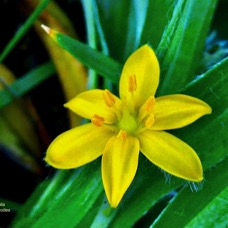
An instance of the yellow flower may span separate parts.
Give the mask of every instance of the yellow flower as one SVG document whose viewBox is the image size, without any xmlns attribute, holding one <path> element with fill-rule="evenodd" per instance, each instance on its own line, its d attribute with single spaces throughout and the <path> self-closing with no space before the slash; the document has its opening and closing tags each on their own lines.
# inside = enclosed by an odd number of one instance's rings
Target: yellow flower
<svg viewBox="0 0 228 228">
<path fill-rule="evenodd" d="M 97 89 L 84 92 L 80 94 L 65 104 L 65 106 L 84 118 L 90 119 L 91 123 L 85 124 L 70 130 L 58 136 L 49 146 L 45 160 L 52 166 L 61 169 L 69 169 L 78 167 L 90 162 L 102 155 L 102 175 L 103 183 L 107 198 L 112 207 L 116 208 L 133 179 L 137 170 L 139 150 L 154 164 L 169 173 L 180 178 L 191 181 L 198 182 L 203 179 L 203 175 L 202 166 L 199 158 L 193 149 L 188 145 L 174 136 L 164 131 L 183 127 L 190 124 L 202 116 L 211 113 L 211 108 L 204 102 L 196 98 L 190 96 L 179 94 L 163 96 L 156 98 L 154 96 L 159 83 L 159 64 L 154 52 L 148 45 L 144 45 L 133 53 L 127 60 L 123 68 L 119 85 L 119 92 L 120 98 L 114 95 L 108 90 L 101 90 Z"/>
</svg>

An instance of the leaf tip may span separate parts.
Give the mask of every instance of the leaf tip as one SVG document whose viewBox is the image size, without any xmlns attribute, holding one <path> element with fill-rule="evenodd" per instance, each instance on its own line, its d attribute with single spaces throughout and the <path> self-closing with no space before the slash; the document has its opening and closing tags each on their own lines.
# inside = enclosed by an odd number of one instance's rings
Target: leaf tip
<svg viewBox="0 0 228 228">
<path fill-rule="evenodd" d="M 41 26 L 48 35 L 49 33 L 50 35 L 51 31 L 50 27 L 47 26 L 43 24 Z"/>
<path fill-rule="evenodd" d="M 56 36 L 58 32 L 43 24 L 41 26 L 48 35 L 52 37 L 50 38 L 54 38 L 52 39 L 56 40 Z"/>
</svg>

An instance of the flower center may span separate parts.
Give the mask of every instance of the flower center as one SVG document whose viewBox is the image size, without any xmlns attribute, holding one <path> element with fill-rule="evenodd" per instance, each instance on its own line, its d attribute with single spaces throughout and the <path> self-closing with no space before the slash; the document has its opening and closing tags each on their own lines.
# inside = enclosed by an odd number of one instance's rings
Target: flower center
<svg viewBox="0 0 228 228">
<path fill-rule="evenodd" d="M 135 133 L 138 128 L 138 123 L 134 115 L 130 114 L 129 110 L 127 109 L 129 108 L 124 108 L 123 110 L 123 114 L 121 119 L 120 120 L 117 125 L 119 129 L 120 129 L 127 132 L 128 133 L 132 134 Z"/>
</svg>

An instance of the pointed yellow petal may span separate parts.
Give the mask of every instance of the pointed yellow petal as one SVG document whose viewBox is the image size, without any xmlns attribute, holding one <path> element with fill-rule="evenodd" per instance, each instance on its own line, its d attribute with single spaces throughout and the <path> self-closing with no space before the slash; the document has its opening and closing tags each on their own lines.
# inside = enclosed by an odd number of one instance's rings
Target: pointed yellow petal
<svg viewBox="0 0 228 228">
<path fill-rule="evenodd" d="M 126 100 L 128 103 L 132 103 L 131 100 L 134 99 L 134 107 L 139 108 L 149 97 L 154 95 L 158 86 L 159 82 L 159 76 L 160 70 L 158 61 L 154 52 L 148 45 L 144 45 L 133 53 L 127 60 L 123 68 L 120 80 L 120 96 L 122 100 Z"/>
<path fill-rule="evenodd" d="M 46 154 L 45 161 L 52 166 L 56 168 L 62 169 L 66 169 L 75 168 L 81 166 L 94 160 L 101 155 L 109 138 L 113 136 L 113 132 L 111 127 L 105 126 L 101 127 L 97 127 L 92 124 L 86 124 L 79 127 L 74 128 L 63 133 L 56 138 L 50 145 L 48 149 Z"/>
<path fill-rule="evenodd" d="M 176 95 L 169 95 L 156 98 L 155 105 L 155 121 L 151 129 L 156 130 L 165 130 L 179 128 L 183 127 L 190 124 L 195 121 L 199 118 L 206 114 L 210 114 L 212 110 L 211 110 L 210 106 L 201 100 L 187 95 L 178 94 Z"/>
<path fill-rule="evenodd" d="M 102 177 L 104 186 L 108 201 L 113 208 L 117 207 L 124 194 L 128 188 L 132 181 L 135 175 L 137 168 L 138 163 L 139 147 L 139 143 L 137 138 L 130 136 L 122 137 L 121 133 L 120 135 L 112 137 L 108 142 L 105 148 L 102 159 Z"/>
<path fill-rule="evenodd" d="M 140 136 L 140 148 L 143 154 L 153 163 L 162 169 L 171 174 L 178 177 L 191 181 L 197 182 L 202 181 L 203 177 L 202 165 L 199 158 L 193 149 L 188 145 L 179 139 L 172 135 L 166 132 L 162 131 L 154 131 L 148 130 L 143 132 Z"/>
<path fill-rule="evenodd" d="M 107 93 L 107 90 L 103 90 L 95 89 L 96 90 L 92 90 L 84 92 L 80 94 L 65 104 L 64 106 L 72 110 L 72 111 L 85 118 L 90 119 L 94 118 L 95 115 L 104 119 L 104 123 L 113 123 L 116 119 L 116 110 L 120 102 L 119 98 L 112 94 L 108 91 Z M 113 99 L 110 101 L 109 103 L 109 99 Z"/>
</svg>

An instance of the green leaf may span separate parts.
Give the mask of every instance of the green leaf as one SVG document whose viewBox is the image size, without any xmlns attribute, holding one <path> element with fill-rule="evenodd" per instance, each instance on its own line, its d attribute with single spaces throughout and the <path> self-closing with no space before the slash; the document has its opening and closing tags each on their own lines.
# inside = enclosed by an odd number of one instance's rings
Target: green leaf
<svg viewBox="0 0 228 228">
<path fill-rule="evenodd" d="M 107 42 L 105 36 L 104 31 L 102 27 L 99 15 L 98 7 L 96 1 L 92 1 L 93 7 L 94 20 L 96 25 L 96 28 L 98 35 L 101 46 L 102 52 L 107 55 L 109 55 L 109 50 Z"/>
<path fill-rule="evenodd" d="M 163 60 L 166 53 L 167 52 L 170 50 L 168 49 L 171 41 L 174 37 L 176 29 L 178 28 L 178 25 L 186 0 L 179 0 L 181 1 L 177 1 L 175 5 L 172 7 L 174 7 L 173 10 L 172 15 L 167 23 L 162 35 L 161 39 L 159 40 L 159 44 L 156 50 L 156 52 L 159 57 L 159 59 Z"/>
<path fill-rule="evenodd" d="M 99 21 L 100 21 L 104 34 L 105 39 L 108 45 L 109 53 L 114 59 L 120 61 L 121 63 L 124 62 L 125 58 L 124 53 L 125 53 L 126 43 L 126 32 L 128 32 L 128 24 L 130 19 L 130 9 L 132 5 L 132 1 L 130 0 L 120 1 L 122 0 L 112 1 L 100 0 L 96 0 L 98 8 Z"/>
<path fill-rule="evenodd" d="M 228 82 L 228 78 L 226 76 L 228 73 L 228 58 L 226 58 L 214 66 L 214 67 L 204 74 L 200 76 L 194 81 L 187 86 L 185 88 L 182 92 L 185 94 L 191 95 L 201 99 L 208 103 L 212 108 L 212 114 L 209 115 L 202 118 L 193 124 L 192 124 L 187 127 L 178 130 L 178 136 L 182 137 L 184 141 L 188 142 L 197 152 L 200 156 L 204 168 L 206 169 L 223 160 L 226 155 L 227 139 L 228 114 L 227 105 L 228 103 L 227 90 L 226 86 Z"/>
<path fill-rule="evenodd" d="M 165 46 L 159 44 L 159 50 L 157 50 L 157 53 L 161 52 L 163 57 L 160 58 L 161 62 L 161 81 L 160 86 L 158 92 L 160 94 L 168 94 L 173 93 L 181 88 L 188 82 L 192 80 L 200 64 L 200 60 L 204 46 L 205 41 L 209 28 L 212 17 L 216 6 L 217 0 L 200 1 L 184 0 L 184 6 L 183 10 L 181 14 L 175 14 L 174 17 L 179 17 L 175 20 L 179 22 L 175 24 L 177 26 L 174 35 L 171 29 L 171 37 L 167 34 L 163 36 L 164 38 L 169 37 L 169 43 L 165 42 Z M 170 31 L 169 29 L 164 32 Z M 163 40 L 160 41 L 163 43 Z M 173 21 L 172 19 L 170 23 Z"/>
<path fill-rule="evenodd" d="M 87 45 L 80 42 L 66 35 L 56 32 L 54 36 L 54 39 L 56 39 L 56 42 L 71 54 L 85 65 L 94 69 L 97 73 L 106 78 L 111 80 L 113 83 L 118 84 L 119 80 L 120 72 L 121 74 L 122 67 L 119 63 L 107 56 L 87 46 Z"/>
<path fill-rule="evenodd" d="M 223 191 L 216 196 L 199 214 L 198 212 L 197 216 L 185 227 L 189 228 L 200 227 L 210 227 L 214 226 L 219 227 L 226 227 L 228 226 L 228 222 L 227 218 L 228 210 L 227 211 L 228 205 L 228 188 L 226 187 Z"/>
<path fill-rule="evenodd" d="M 93 205 L 89 211 L 89 213 L 85 214 L 84 218 L 83 218 L 77 226 L 77 228 L 83 228 L 88 227 L 93 228 L 92 225 L 93 223 L 99 215 L 99 209 L 102 207 L 100 206 L 106 204 L 106 206 L 108 205 L 106 201 L 104 199 L 104 192 L 102 192 Z M 96 226 L 93 227 L 96 228 Z"/>
<path fill-rule="evenodd" d="M 142 33 L 146 17 L 148 10 L 147 10 L 149 2 L 149 0 L 140 1 L 136 0 L 133 0 L 130 5 L 130 10 L 128 22 L 128 26 L 126 36 L 126 42 L 125 46 L 124 59 L 125 59 L 134 51 L 139 47 Z"/>
<path fill-rule="evenodd" d="M 108 47 L 108 51 L 113 58 L 121 62 L 121 63 L 125 61 L 128 56 L 136 49 L 139 47 L 142 32 L 146 17 L 149 0 L 139 1 L 135 0 L 131 1 L 130 0 L 124 1 L 109 1 L 97 0 L 96 3 L 98 14 L 96 14 L 100 23 L 100 26 L 102 30 Z"/>
<path fill-rule="evenodd" d="M 3 116 L 0 111 L 0 147 L 2 148 L 1 152 L 3 152 L 11 159 L 15 162 L 31 172 L 33 172 L 40 173 L 41 169 L 39 164 L 31 153 L 25 148 L 19 135 L 16 133 L 14 131 L 4 116 Z"/>
<path fill-rule="evenodd" d="M 79 169 L 68 171 L 59 171 L 54 179 L 49 183 L 45 184 L 43 188 L 39 188 L 24 206 L 24 208 L 19 213 L 14 223 L 14 227 L 30 227 L 28 226 L 39 227 L 49 227 L 74 227 L 78 225 L 85 214 L 88 213 L 92 206 L 103 191 L 103 188 L 100 174 L 99 163 L 101 162 L 93 162 Z"/>
<path fill-rule="evenodd" d="M 83 7 L 86 26 L 87 40 L 88 46 L 90 46 L 92 48 L 97 49 L 97 42 L 95 24 L 94 17 L 95 19 L 93 7 L 94 1 L 92 0 L 82 0 L 81 2 Z M 98 76 L 95 70 L 91 69 L 88 69 L 88 79 L 87 88 L 89 89 L 93 89 L 97 88 L 98 84 Z"/>
<path fill-rule="evenodd" d="M 175 198 L 163 212 L 151 227 L 164 227 L 169 226 L 170 228 L 185 227 L 213 227 L 216 225 L 222 225 L 220 227 L 225 227 L 227 222 L 226 217 L 222 212 L 227 212 L 227 206 L 225 209 L 224 204 L 227 200 L 227 194 L 226 196 L 224 194 L 225 188 L 227 185 L 228 174 L 227 171 L 228 160 L 226 158 L 223 163 L 218 164 L 215 168 L 205 173 L 206 180 L 204 184 L 203 190 L 196 192 L 192 192 L 188 189 L 183 189 Z M 224 195 L 225 197 L 224 202 L 217 203 L 220 201 L 223 201 L 220 194 Z M 217 216 L 218 220 L 214 220 Z M 187 226 L 185 225 L 190 224 Z M 221 212 L 221 214 L 218 213 Z"/>
<path fill-rule="evenodd" d="M 148 7 L 145 22 L 141 38 L 141 43 L 142 45 L 149 42 L 152 45 L 153 49 L 157 47 L 160 41 L 165 28 L 172 17 L 172 15 L 176 1 L 177 0 L 166 0 L 162 2 L 162 5 L 160 0 L 149 0 L 148 5 Z"/>
<path fill-rule="evenodd" d="M 42 12 L 46 7 L 50 1 L 51 0 L 42 0 L 35 10 L 34 11 L 26 21 L 20 28 L 14 36 L 9 42 L 2 52 L 0 56 L 0 63 L 3 61 L 15 46 L 22 38 L 31 27 L 36 20 Z"/>
<path fill-rule="evenodd" d="M 48 62 L 38 67 L 25 75 L 18 79 L 12 84 L 9 86 L 7 86 L 5 90 L 1 90 L 0 93 L 0 108 L 1 108 L 8 104 L 15 99 L 23 95 L 45 80 L 49 77 L 53 75 L 55 71 L 55 69 L 54 65 L 50 62 Z"/>
</svg>

